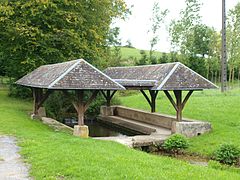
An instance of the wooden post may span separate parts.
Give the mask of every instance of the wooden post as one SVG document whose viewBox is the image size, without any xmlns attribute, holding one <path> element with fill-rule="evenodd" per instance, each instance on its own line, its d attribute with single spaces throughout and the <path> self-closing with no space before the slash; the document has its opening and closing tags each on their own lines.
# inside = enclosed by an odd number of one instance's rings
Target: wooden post
<svg viewBox="0 0 240 180">
<path fill-rule="evenodd" d="M 152 112 L 156 112 L 156 99 L 158 92 L 158 91 L 153 90 L 149 90 L 149 91 L 151 98 L 151 100 L 144 91 L 145 90 L 140 90 L 143 95 L 149 104 L 151 108 L 151 112 L 154 113 Z"/>
<path fill-rule="evenodd" d="M 113 97 L 117 91 L 115 89 L 111 94 L 111 91 L 109 90 L 107 90 L 106 93 L 103 91 L 101 91 L 102 94 L 106 100 L 106 106 L 109 107 L 111 106 L 111 101 Z"/>
<path fill-rule="evenodd" d="M 38 92 L 37 89 L 38 88 L 32 88 L 33 98 L 33 115 L 38 115 L 38 93 L 36 92 Z"/>
<path fill-rule="evenodd" d="M 97 90 L 94 91 L 89 99 L 85 102 L 84 101 L 84 90 L 76 90 L 77 101 L 73 101 L 72 104 L 73 104 L 76 111 L 77 111 L 78 117 L 78 125 L 83 126 L 84 124 L 84 114 L 87 109 L 92 101 L 95 99 L 99 91 Z M 67 92 L 64 93 L 67 94 Z"/>
<path fill-rule="evenodd" d="M 156 99 L 158 92 L 158 91 L 153 90 L 149 90 L 149 91 L 151 98 L 151 111 L 152 113 L 156 112 Z"/>
<path fill-rule="evenodd" d="M 37 88 L 32 88 L 34 102 L 33 105 L 33 115 L 37 115 L 36 116 L 38 115 L 38 111 L 41 106 L 42 106 L 45 101 L 49 96 L 52 92 L 51 90 L 47 90 L 44 94 L 43 91 L 43 89 Z"/>
<path fill-rule="evenodd" d="M 77 97 L 77 105 L 78 121 L 78 125 L 84 125 L 84 111 L 85 113 L 83 100 L 84 96 L 84 91 L 82 90 L 78 90 L 76 91 Z"/>
<path fill-rule="evenodd" d="M 182 109 L 183 111 L 182 106 L 182 91 L 180 90 L 174 90 L 174 92 L 176 99 L 176 104 L 177 108 L 176 115 L 177 120 L 180 121 L 182 120 Z"/>
<path fill-rule="evenodd" d="M 110 107 L 111 105 L 111 94 L 110 90 L 107 90 L 107 100 L 106 98 L 107 102 L 107 107 Z"/>
</svg>

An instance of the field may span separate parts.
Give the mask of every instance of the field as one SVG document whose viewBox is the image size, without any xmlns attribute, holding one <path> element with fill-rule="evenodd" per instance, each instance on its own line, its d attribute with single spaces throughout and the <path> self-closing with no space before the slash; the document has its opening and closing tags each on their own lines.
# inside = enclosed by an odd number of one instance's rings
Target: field
<svg viewBox="0 0 240 180">
<path fill-rule="evenodd" d="M 21 153 L 25 161 L 31 165 L 31 176 L 37 179 L 174 179 L 227 179 L 240 179 L 240 172 L 237 170 L 229 169 L 223 170 L 212 167 L 203 167 L 190 164 L 186 162 L 166 157 L 156 156 L 130 149 L 117 143 L 90 139 L 82 139 L 63 132 L 57 132 L 36 120 L 31 120 L 26 112 L 31 110 L 31 103 L 29 102 L 18 100 L 8 97 L 6 89 L 0 89 L 0 110 L 1 114 L 0 119 L 0 134 L 16 136 L 21 147 Z M 137 96 L 132 96 L 128 98 L 137 98 Z M 202 141 L 195 139 L 199 142 Z"/>
<path fill-rule="evenodd" d="M 122 59 L 127 60 L 128 60 L 126 66 L 127 65 L 135 65 L 135 62 L 133 62 L 129 61 L 130 58 L 133 57 L 137 59 L 138 61 L 141 57 L 140 50 L 138 49 L 133 48 L 121 47 L 121 51 Z M 161 55 L 162 53 L 157 51 L 155 53 L 154 51 L 154 55 L 158 58 L 162 56 Z M 149 51 L 147 50 L 145 50 L 146 54 L 149 55 Z"/>
<path fill-rule="evenodd" d="M 191 146 L 190 151 L 195 152 L 206 155 L 210 155 L 220 144 L 227 143 L 232 143 L 240 147 L 240 140 L 239 142 L 240 132 L 240 89 L 238 88 L 223 94 L 218 90 L 211 90 L 196 92 L 194 92 L 192 96 L 189 100 L 184 110 L 183 115 L 184 117 L 189 118 L 207 121 L 211 122 L 213 129 L 210 133 L 191 139 Z M 142 94 L 139 93 L 134 95 L 123 97 L 121 99 L 122 104 L 126 106 L 145 110 L 149 110 L 149 107 Z M 163 92 L 160 92 L 158 96 L 157 103 L 157 112 L 175 115 L 174 109 L 167 98 L 165 96 Z"/>
</svg>

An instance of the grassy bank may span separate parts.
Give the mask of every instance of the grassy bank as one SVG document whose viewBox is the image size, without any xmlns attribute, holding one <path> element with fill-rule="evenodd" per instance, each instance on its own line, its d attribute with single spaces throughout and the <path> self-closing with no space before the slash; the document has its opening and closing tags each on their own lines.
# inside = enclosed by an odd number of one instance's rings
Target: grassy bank
<svg viewBox="0 0 240 180">
<path fill-rule="evenodd" d="M 240 89 L 235 89 L 223 94 L 218 91 L 220 90 L 211 90 L 199 92 L 194 92 L 193 96 L 189 100 L 183 112 L 183 116 L 189 118 L 203 120 L 211 122 L 213 128 L 212 132 L 192 139 L 191 140 L 192 147 L 189 149 L 194 152 L 198 152 L 202 154 L 211 154 L 220 144 L 228 142 L 234 143 L 240 147 L 240 140 L 239 142 L 240 132 Z M 143 96 L 140 94 L 136 94 L 134 95 L 125 97 L 121 97 L 121 101 L 123 105 L 136 108 L 145 110 L 149 110 L 149 107 Z M 168 114 L 175 115 L 174 109 L 167 98 L 165 96 L 163 92 L 160 92 L 158 96 L 157 103 L 157 112 Z"/>
<path fill-rule="evenodd" d="M 17 137 L 19 144 L 22 148 L 21 153 L 26 161 L 31 165 L 31 175 L 37 179 L 174 179 L 185 179 L 189 178 L 194 179 L 235 179 L 240 178 L 240 173 L 219 170 L 210 168 L 191 165 L 185 162 L 165 157 L 156 156 L 130 149 L 122 145 L 112 142 L 108 142 L 90 139 L 83 139 L 61 132 L 56 132 L 40 122 L 30 119 L 26 112 L 31 109 L 31 103 L 14 99 L 7 97 L 7 90 L 0 90 L 0 110 L 1 114 L 0 119 L 0 133 L 3 134 L 13 135 Z"/>
</svg>

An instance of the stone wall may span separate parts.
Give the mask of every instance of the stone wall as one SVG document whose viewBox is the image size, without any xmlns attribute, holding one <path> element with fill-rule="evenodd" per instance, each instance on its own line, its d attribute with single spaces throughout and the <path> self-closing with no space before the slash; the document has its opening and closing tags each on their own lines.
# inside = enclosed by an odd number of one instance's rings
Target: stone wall
<svg viewBox="0 0 240 180">
<path fill-rule="evenodd" d="M 134 109 L 121 106 L 112 106 L 110 107 L 102 106 L 100 111 L 101 113 L 101 115 L 110 116 L 118 116 L 129 119 L 135 120 L 140 122 L 144 122 L 150 124 L 155 125 L 169 129 L 173 128 L 172 127 L 172 123 L 176 120 L 173 116 L 164 115 L 157 113 L 152 113 L 144 111 Z"/>
</svg>

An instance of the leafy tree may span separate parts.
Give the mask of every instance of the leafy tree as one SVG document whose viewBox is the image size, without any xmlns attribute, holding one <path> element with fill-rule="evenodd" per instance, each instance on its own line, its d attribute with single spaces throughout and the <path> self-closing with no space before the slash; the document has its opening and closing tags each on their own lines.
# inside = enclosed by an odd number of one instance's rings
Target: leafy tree
<svg viewBox="0 0 240 180">
<path fill-rule="evenodd" d="M 239 70 L 238 71 L 238 80 L 240 77 L 240 3 L 238 3 L 234 8 L 230 10 L 228 17 L 227 32 L 227 36 L 228 42 L 227 40 L 228 55 L 229 73 L 229 81 L 233 81 L 234 79 L 235 71 Z"/>
<path fill-rule="evenodd" d="M 119 17 L 124 18 L 127 11 L 126 5 L 123 0 L 91 0 L 93 1 L 84 0 L 80 1 L 76 0 L 69 1 L 55 0 L 42 1 L 32 0 L 13 0 L 4 2 L 0 1 L 0 62 L 4 64 L 7 75 L 15 78 L 19 78 L 40 65 L 61 62 L 78 58 L 83 58 L 99 66 L 101 60 L 107 59 L 110 50 L 107 39 L 109 37 L 110 25 L 113 19 Z"/>
<path fill-rule="evenodd" d="M 156 64 L 156 57 L 154 55 L 155 47 L 158 43 L 160 39 L 159 38 L 159 31 L 161 27 L 164 22 L 165 18 L 167 15 L 169 11 L 166 9 L 162 11 L 161 12 L 159 2 L 157 2 L 155 1 L 153 6 L 152 13 L 152 18 L 149 20 L 152 22 L 151 29 L 148 31 L 151 33 L 152 37 L 150 41 L 150 48 L 149 55 L 150 63 L 152 64 Z"/>
<path fill-rule="evenodd" d="M 220 55 L 219 42 L 219 34 L 214 29 L 209 27 L 201 22 L 200 10 L 201 6 L 201 2 L 197 0 L 185 0 L 186 6 L 187 7 L 180 12 L 180 19 L 172 21 L 169 31 L 170 33 L 172 46 L 175 51 L 181 53 L 181 57 L 180 61 L 184 63 L 200 74 L 206 76 L 208 79 L 211 72 L 212 80 L 214 75 L 218 74 Z"/>
<path fill-rule="evenodd" d="M 163 52 L 160 58 L 159 59 L 159 63 L 167 63 L 168 62 L 168 58 L 167 53 Z"/>
<path fill-rule="evenodd" d="M 124 47 L 133 48 L 134 48 L 131 41 L 130 40 L 129 38 L 126 42 L 126 46 Z"/>
<path fill-rule="evenodd" d="M 136 62 L 136 65 L 146 65 L 148 61 L 148 58 L 146 52 L 144 50 L 140 50 L 141 58 L 140 57 L 139 61 Z"/>
<path fill-rule="evenodd" d="M 201 3 L 198 1 L 200 0 L 185 0 L 186 8 L 180 11 L 180 19 L 178 20 L 173 20 L 171 23 L 169 31 L 170 34 L 172 47 L 173 47 L 175 51 L 179 51 L 180 50 L 182 54 L 186 54 L 187 49 L 188 45 L 187 38 L 189 37 L 189 33 L 192 33 L 195 26 L 201 23 L 201 18 L 200 13 Z"/>
</svg>

